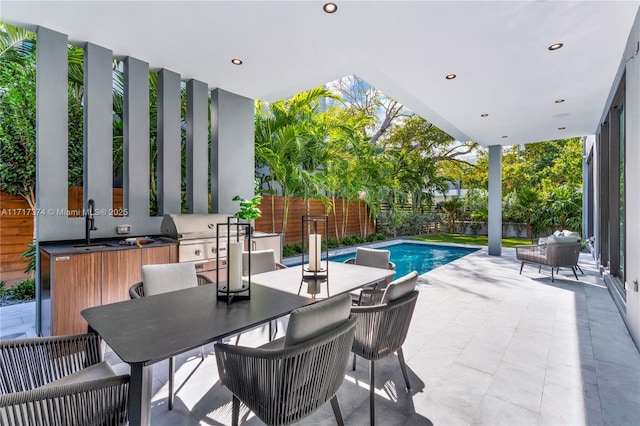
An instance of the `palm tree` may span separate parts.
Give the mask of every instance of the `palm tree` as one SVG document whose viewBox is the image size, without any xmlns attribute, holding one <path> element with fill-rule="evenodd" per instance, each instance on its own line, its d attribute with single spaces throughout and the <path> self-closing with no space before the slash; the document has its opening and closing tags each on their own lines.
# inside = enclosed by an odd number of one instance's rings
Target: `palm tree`
<svg viewBox="0 0 640 426">
<path fill-rule="evenodd" d="M 256 162 L 258 166 L 268 166 L 272 187 L 277 183 L 280 187 L 284 201 L 281 232 L 285 235 L 289 207 L 294 196 L 308 197 L 321 194 L 321 180 L 316 175 L 323 163 L 325 156 L 321 152 L 325 137 L 319 137 L 318 127 L 320 100 L 334 97 L 328 90 L 319 87 L 298 94 L 290 99 L 269 103 L 258 101 L 256 105 L 255 132 Z"/>
<path fill-rule="evenodd" d="M 512 208 L 514 216 L 516 219 L 526 224 L 527 238 L 532 239 L 535 231 L 537 231 L 538 226 L 537 225 L 538 217 L 541 207 L 541 202 L 538 190 L 530 187 L 522 187 L 515 191 L 516 197 L 516 201 Z"/>
<path fill-rule="evenodd" d="M 451 200 L 443 201 L 442 203 L 442 207 L 446 214 L 449 225 L 450 231 L 452 233 L 456 233 L 456 223 L 459 218 L 464 210 L 464 204 L 460 198 L 452 198 Z"/>
</svg>

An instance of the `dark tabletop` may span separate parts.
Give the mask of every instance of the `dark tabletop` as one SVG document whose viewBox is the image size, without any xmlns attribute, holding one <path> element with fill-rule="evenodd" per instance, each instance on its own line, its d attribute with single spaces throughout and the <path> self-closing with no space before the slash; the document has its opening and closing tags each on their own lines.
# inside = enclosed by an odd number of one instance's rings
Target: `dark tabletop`
<svg viewBox="0 0 640 426">
<path fill-rule="evenodd" d="M 227 305 L 225 301 L 216 300 L 216 285 L 206 285 L 158 295 L 85 309 L 81 313 L 92 329 L 97 332 L 123 361 L 130 364 L 141 364 L 148 365 L 200 346 L 240 332 L 279 317 L 289 314 L 292 310 L 314 302 L 313 300 L 259 285 L 251 285 L 251 300 L 239 300 Z"/>
</svg>

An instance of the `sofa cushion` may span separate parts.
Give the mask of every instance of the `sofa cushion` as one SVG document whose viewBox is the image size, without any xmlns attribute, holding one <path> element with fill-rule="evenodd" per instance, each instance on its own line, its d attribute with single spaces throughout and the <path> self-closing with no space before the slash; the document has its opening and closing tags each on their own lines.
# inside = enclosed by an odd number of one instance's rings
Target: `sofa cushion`
<svg viewBox="0 0 640 426">
<path fill-rule="evenodd" d="M 576 243 L 580 241 L 580 238 L 576 236 L 556 236 L 552 235 L 552 236 L 547 237 L 547 243 L 548 245 L 559 244 L 571 244 Z"/>
<path fill-rule="evenodd" d="M 329 331 L 347 321 L 349 317 L 352 304 L 351 298 L 348 294 L 344 294 L 294 310 L 290 315 L 284 342 L 284 347 L 290 347 L 319 336 L 324 333 Z"/>
</svg>

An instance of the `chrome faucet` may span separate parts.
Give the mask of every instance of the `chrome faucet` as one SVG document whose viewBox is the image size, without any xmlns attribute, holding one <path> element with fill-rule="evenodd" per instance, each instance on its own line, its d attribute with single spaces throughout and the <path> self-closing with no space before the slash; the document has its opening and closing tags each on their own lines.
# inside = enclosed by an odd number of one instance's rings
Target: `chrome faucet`
<svg viewBox="0 0 640 426">
<path fill-rule="evenodd" d="M 85 237 L 87 246 L 90 242 L 90 235 L 91 231 L 99 229 L 95 225 L 95 217 L 94 219 L 95 211 L 95 203 L 93 199 L 89 199 L 88 202 L 87 211 L 85 212 L 86 228 L 86 232 Z"/>
</svg>

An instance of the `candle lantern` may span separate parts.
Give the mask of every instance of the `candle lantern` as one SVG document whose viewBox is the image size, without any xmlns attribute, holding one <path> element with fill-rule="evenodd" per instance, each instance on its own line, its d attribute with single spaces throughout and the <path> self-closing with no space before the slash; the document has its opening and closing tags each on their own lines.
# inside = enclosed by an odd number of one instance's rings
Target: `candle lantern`
<svg viewBox="0 0 640 426">
<path fill-rule="evenodd" d="M 303 215 L 302 218 L 302 272 L 302 282 L 306 281 L 310 283 L 313 281 L 314 287 L 320 284 L 318 280 L 328 281 L 328 215 Z M 324 254 L 322 246 L 323 240 L 325 243 Z"/>
<path fill-rule="evenodd" d="M 216 283 L 218 300 L 224 301 L 228 304 L 235 300 L 243 300 L 250 299 L 251 275 L 251 235 L 249 227 L 251 224 L 242 222 L 235 216 L 229 216 L 226 223 L 218 223 L 216 231 L 216 261 L 217 265 L 216 274 Z M 220 276 L 221 268 L 220 262 L 222 249 L 223 246 L 226 250 L 227 277 Z M 249 254 L 247 264 L 247 276 L 243 277 L 243 252 L 246 245 Z"/>
</svg>

